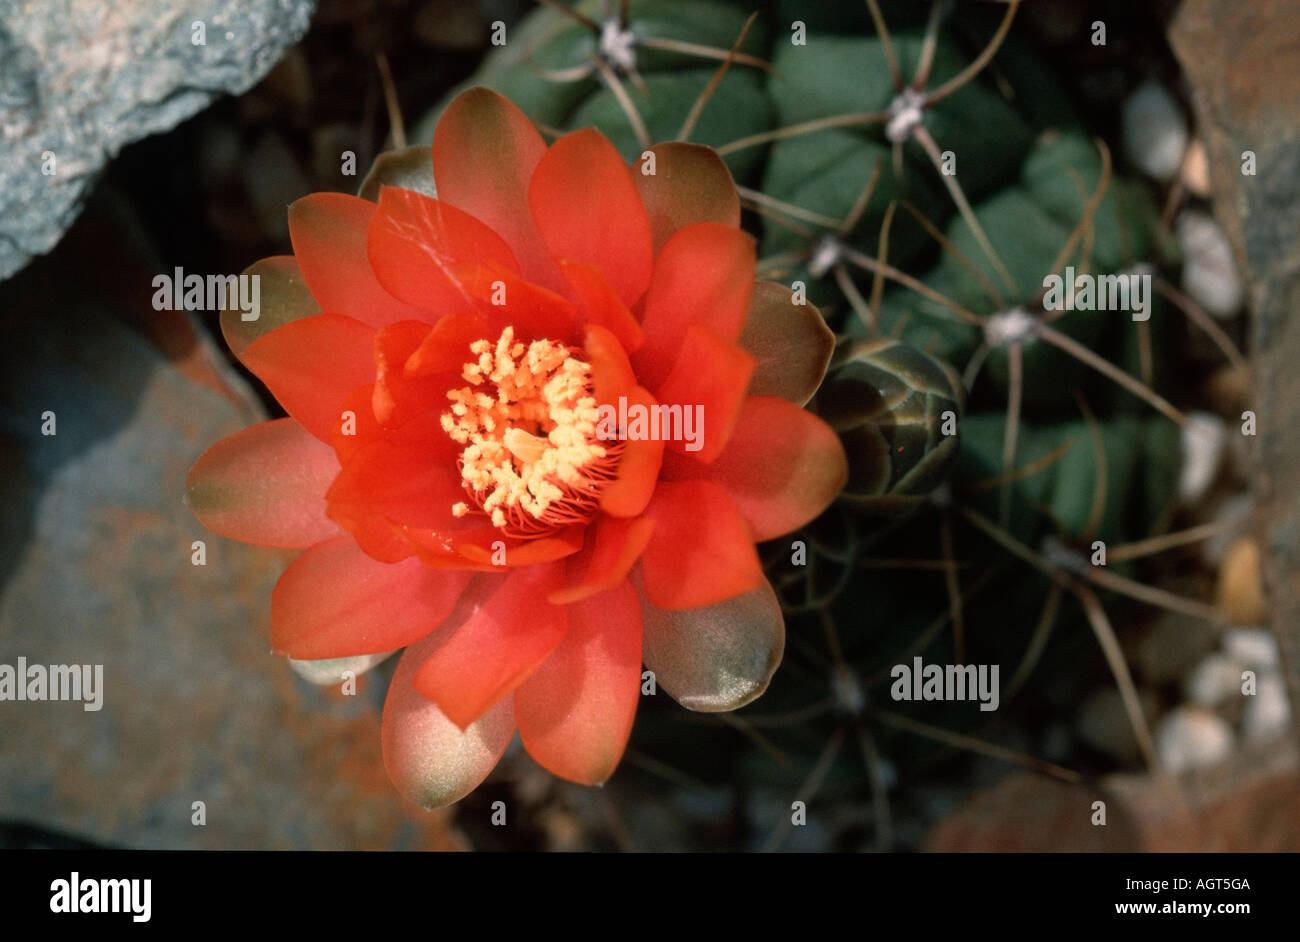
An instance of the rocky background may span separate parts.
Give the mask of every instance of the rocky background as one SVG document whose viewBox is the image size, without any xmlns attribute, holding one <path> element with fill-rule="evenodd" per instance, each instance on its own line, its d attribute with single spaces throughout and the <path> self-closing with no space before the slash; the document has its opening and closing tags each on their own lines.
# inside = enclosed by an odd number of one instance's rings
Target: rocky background
<svg viewBox="0 0 1300 942">
<path fill-rule="evenodd" d="M 727 849 L 858 850 L 881 846 L 864 783 L 790 763 L 727 722 L 647 699 L 621 772 L 602 790 L 555 782 L 515 747 L 482 789 L 450 811 L 427 814 L 405 804 L 389 786 L 379 755 L 379 712 L 392 665 L 363 675 L 353 698 L 306 682 L 268 652 L 270 590 L 287 556 L 219 539 L 201 528 L 180 501 L 185 470 L 208 444 L 267 415 L 275 407 L 222 350 L 213 314 L 154 312 L 150 279 L 159 272 L 237 273 L 255 259 L 287 250 L 286 204 L 312 190 L 355 190 L 356 179 L 340 175 L 340 154 L 355 151 L 359 174 L 393 140 L 384 71 L 410 130 L 481 61 L 493 19 L 514 23 L 530 5 L 514 0 L 255 0 L 101 3 L 84 0 L 0 0 L 0 390 L 0 663 L 102 663 L 108 695 L 100 713 L 74 703 L 0 704 L 0 845 L 242 849 Z M 1132 3 L 1029 0 L 1015 31 L 1043 48 L 1100 133 L 1135 172 L 1191 193 L 1193 211 L 1172 229 L 1189 259 L 1182 285 L 1251 349 L 1251 373 L 1206 367 L 1182 377 L 1223 446 L 1188 463 L 1183 485 L 1199 521 L 1247 513 L 1255 526 L 1182 554 L 1174 579 L 1216 601 L 1238 627 L 1219 634 L 1192 620 L 1128 610 L 1113 615 L 1151 715 L 1167 778 L 1147 777 L 1099 653 L 1080 663 L 1052 721 L 1010 711 L 989 735 L 997 743 L 1083 772 L 1083 782 L 1069 785 L 957 747 L 934 750 L 904 777 L 885 762 L 878 785 L 892 800 L 892 849 L 1300 850 L 1300 776 L 1287 693 L 1300 690 L 1299 328 L 1288 314 L 1300 305 L 1300 108 L 1290 87 L 1300 62 L 1300 20 L 1288 0 L 1183 0 L 1136 11 Z M 793 780 L 811 800 L 807 827 L 786 828 Z M 1246 406 L 1259 413 L 1259 436 L 1242 444 L 1230 418 Z M 1261 695 L 1244 705 L 1233 693 L 1243 667 L 1258 671 Z M 1109 803 L 1108 827 L 1091 827 L 1087 810 L 1100 795 Z M 1110 24 L 1107 48 L 1087 43 L 1092 20 Z M 506 828 L 488 823 L 495 800 L 513 809 Z M 735 761 L 679 763 L 682 749 Z M 1258 176 L 1239 173 L 1244 150 L 1256 152 Z M 205 541 L 206 566 L 192 565 L 193 541 Z M 43 413 L 54 412 L 58 434 L 42 435 Z M 856 738 L 856 717 L 833 736 Z"/>
</svg>

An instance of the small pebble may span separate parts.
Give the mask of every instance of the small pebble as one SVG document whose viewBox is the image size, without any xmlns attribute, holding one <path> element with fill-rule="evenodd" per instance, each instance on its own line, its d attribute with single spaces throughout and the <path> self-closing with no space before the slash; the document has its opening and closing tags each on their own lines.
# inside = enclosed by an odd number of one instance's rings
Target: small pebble
<svg viewBox="0 0 1300 942">
<path fill-rule="evenodd" d="M 1162 767 L 1168 772 L 1176 774 L 1193 769 L 1206 768 L 1216 765 L 1228 757 L 1233 749 L 1233 732 L 1227 721 L 1205 708 L 1185 705 L 1175 708 L 1163 717 L 1157 726 L 1154 736 L 1156 752 Z"/>
<path fill-rule="evenodd" d="M 1229 320 L 1240 310 L 1244 299 L 1244 288 L 1228 239 L 1216 221 L 1207 214 L 1193 210 L 1185 210 L 1178 216 L 1175 226 L 1175 234 L 1184 256 L 1182 279 L 1182 289 L 1216 319 Z"/>
<path fill-rule="evenodd" d="M 1235 694 L 1240 695 L 1243 667 L 1239 661 L 1220 653 L 1212 653 L 1205 658 L 1184 678 L 1183 693 L 1192 704 L 1209 708 L 1216 707 Z"/>
<path fill-rule="evenodd" d="M 1260 672 L 1275 672 L 1279 666 L 1279 654 L 1276 638 L 1271 631 L 1265 628 L 1256 628 L 1234 627 L 1223 634 L 1222 642 L 1224 651 L 1229 657 L 1250 669 Z"/>
<path fill-rule="evenodd" d="M 1255 696 L 1244 697 L 1246 702 L 1242 719 L 1242 731 L 1245 740 L 1253 743 L 1267 741 L 1281 734 L 1289 727 L 1291 718 L 1290 705 L 1282 678 L 1276 675 L 1266 675 L 1259 678 Z"/>
<path fill-rule="evenodd" d="M 1188 127 L 1180 106 L 1163 86 L 1154 81 L 1146 81 L 1123 102 L 1121 117 L 1121 131 L 1124 149 L 1129 160 L 1148 176 L 1163 182 L 1171 180 L 1179 172 L 1188 143 Z"/>
<path fill-rule="evenodd" d="M 1227 432 L 1225 422 L 1216 415 L 1206 412 L 1190 412 L 1181 430 L 1183 461 L 1178 484 L 1179 495 L 1185 503 L 1192 504 L 1200 500 L 1214 482 L 1222 463 Z"/>
</svg>

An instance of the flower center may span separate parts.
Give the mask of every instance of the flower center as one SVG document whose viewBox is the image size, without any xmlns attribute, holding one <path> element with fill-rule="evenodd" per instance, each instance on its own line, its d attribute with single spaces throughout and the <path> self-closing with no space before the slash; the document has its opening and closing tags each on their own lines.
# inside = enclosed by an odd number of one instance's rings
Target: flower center
<svg viewBox="0 0 1300 942">
<path fill-rule="evenodd" d="M 459 461 L 463 486 L 470 500 L 452 506 L 456 517 L 479 511 L 510 536 L 532 537 L 588 519 L 594 514 L 602 487 L 614 477 L 622 442 L 602 442 L 597 435 L 598 406 L 593 393 L 590 365 L 571 347 L 549 340 L 515 342 L 513 327 L 506 327 L 496 341 L 481 338 L 469 346 L 473 358 L 464 363 L 461 375 L 468 385 L 447 391 L 451 409 L 441 415 L 441 426 L 454 441 L 464 445 Z"/>
</svg>

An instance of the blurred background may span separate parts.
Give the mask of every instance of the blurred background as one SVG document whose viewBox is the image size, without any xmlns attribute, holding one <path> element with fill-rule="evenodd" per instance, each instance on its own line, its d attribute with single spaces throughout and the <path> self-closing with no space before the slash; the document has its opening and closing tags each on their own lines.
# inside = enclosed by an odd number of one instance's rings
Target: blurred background
<svg viewBox="0 0 1300 942">
<path fill-rule="evenodd" d="M 1116 546 L 1191 532 L 1122 572 L 1136 584 L 1201 604 L 1213 617 L 1095 590 L 1151 727 L 1160 775 L 1149 768 L 1086 604 L 981 533 L 960 508 L 994 517 L 1006 386 L 976 389 L 961 453 L 905 517 L 877 515 L 869 500 L 835 506 L 805 534 L 820 568 L 791 572 L 787 540 L 764 554 L 789 610 L 786 661 L 765 697 L 733 716 L 689 714 L 664 696 L 644 697 L 625 761 L 604 789 L 569 786 L 537 768 L 516 742 L 486 784 L 451 810 L 422 813 L 391 789 L 379 753 L 379 716 L 393 661 L 360 677 L 355 697 L 309 683 L 269 652 L 269 593 L 291 554 L 241 545 L 207 533 L 182 504 L 184 473 L 207 446 L 279 409 L 223 347 L 215 312 L 154 311 L 152 277 L 161 273 L 236 274 L 261 257 L 289 252 L 286 206 L 313 190 L 355 191 L 374 157 L 400 143 L 427 144 L 446 97 L 469 81 L 502 87 L 547 129 L 597 124 L 632 156 L 637 144 L 600 75 L 579 80 L 554 73 L 587 61 L 598 40 L 562 12 L 519 0 L 139 0 L 0 0 L 0 637 L 0 664 L 103 664 L 105 704 L 0 702 L 0 847 L 583 850 L 1300 850 L 1300 785 L 1292 707 L 1300 690 L 1300 511 L 1297 505 L 1300 331 L 1287 317 L 1299 300 L 1300 106 L 1290 88 L 1300 64 L 1300 16 L 1290 2 L 1026 0 L 997 56 L 935 121 L 978 182 L 972 201 L 991 233 L 1030 238 L 1032 223 L 996 215 L 1021 190 L 1033 196 L 1032 156 L 1069 135 L 1106 141 L 1135 222 L 1117 211 L 1116 266 L 1144 261 L 1172 288 L 1153 323 L 1155 353 L 1118 338 L 1103 354 L 1150 382 L 1203 432 L 1196 437 L 1103 384 L 1085 389 L 1099 416 L 1106 475 L 1097 475 L 1094 429 L 1073 401 L 1027 391 L 1022 465 L 1044 457 L 1044 476 L 1018 479 L 1009 533 L 1035 548 L 1081 536 L 1069 523 L 1099 502 Z M 782 125 L 798 82 L 827 84 L 789 58 L 795 20 L 851 58 L 879 54 L 879 35 L 861 0 L 632 1 L 631 32 L 675 40 L 643 58 L 652 136 L 670 136 L 718 66 L 681 43 L 727 48 L 752 9 L 760 13 L 743 49 L 778 69 L 732 67 L 692 139 L 716 145 Z M 852 206 L 870 160 L 817 139 L 801 152 L 762 147 L 728 156 L 738 182 L 772 198 L 841 219 Z M 960 623 L 970 662 L 1003 664 L 1000 709 L 890 701 L 891 664 L 954 660 Z M 986 47 L 1007 7 L 1000 3 L 941 4 L 939 29 L 957 69 Z M 909 344 L 961 370 L 957 341 L 921 332 L 917 301 L 891 288 L 880 315 Z M 917 228 L 897 235 L 891 261 L 947 292 L 941 248 Z M 848 345 L 860 334 L 843 287 L 830 278 L 812 295 Z M 943 225 L 954 207 L 923 156 L 909 171 L 931 190 L 905 192 Z M 881 4 L 902 50 L 926 28 L 928 3 Z M 785 248 L 773 215 L 751 198 L 745 220 L 767 257 Z M 490 824 L 494 801 L 511 809 L 506 827 Z M 1242 671 L 1257 678 L 1256 694 L 1240 695 Z M 1081 168 L 1083 193 L 1096 184 L 1096 165 Z M 1242 412 L 1257 416 L 1257 433 L 1242 435 Z M 506 25 L 506 46 L 491 45 L 496 21 Z M 987 136 L 987 153 L 955 135 Z M 879 249 L 874 223 L 860 248 Z M 878 224 L 885 197 L 863 217 Z"/>
</svg>

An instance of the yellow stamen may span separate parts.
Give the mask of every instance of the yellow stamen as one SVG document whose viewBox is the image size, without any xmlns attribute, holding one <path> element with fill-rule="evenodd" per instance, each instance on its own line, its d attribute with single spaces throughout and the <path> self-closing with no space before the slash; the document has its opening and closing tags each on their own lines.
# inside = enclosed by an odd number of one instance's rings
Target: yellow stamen
<svg viewBox="0 0 1300 942">
<path fill-rule="evenodd" d="M 591 367 L 566 345 L 543 339 L 526 345 L 515 341 L 513 327 L 506 327 L 496 342 L 481 338 L 469 346 L 470 359 L 463 365 L 462 377 L 468 385 L 448 391 L 450 410 L 441 414 L 441 426 L 453 440 L 465 446 L 460 457 L 461 477 L 467 493 L 495 525 L 518 535 L 533 535 L 591 516 L 602 484 L 613 477 L 613 452 L 597 439 L 598 407 L 591 388 Z M 470 504 L 459 502 L 451 509 L 457 517 L 470 513 Z"/>
</svg>

